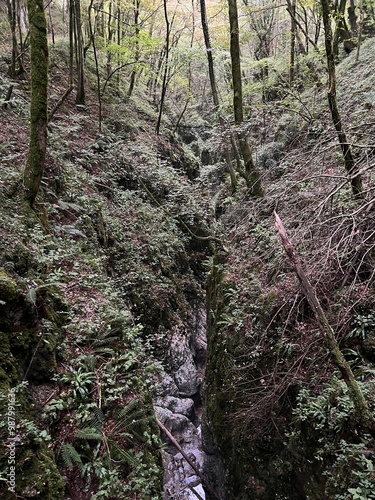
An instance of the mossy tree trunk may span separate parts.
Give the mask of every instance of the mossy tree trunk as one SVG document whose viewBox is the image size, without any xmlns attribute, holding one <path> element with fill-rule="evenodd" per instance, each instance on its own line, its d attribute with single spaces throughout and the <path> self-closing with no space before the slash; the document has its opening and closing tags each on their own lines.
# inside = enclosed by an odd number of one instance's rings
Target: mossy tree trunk
<svg viewBox="0 0 375 500">
<path fill-rule="evenodd" d="M 31 62 L 31 93 L 30 116 L 30 130 L 29 149 L 27 161 L 24 173 L 25 197 L 30 206 L 33 206 L 34 202 L 39 190 L 44 170 L 45 158 L 47 142 L 47 97 L 48 75 L 48 59 L 47 26 L 44 8 L 43 0 L 28 0 L 27 4 L 30 28 Z"/>
<path fill-rule="evenodd" d="M 162 86 L 161 96 L 159 106 L 159 111 L 157 123 L 156 128 L 156 134 L 159 135 L 160 131 L 162 115 L 164 110 L 164 103 L 166 94 L 167 86 L 167 79 L 169 68 L 170 37 L 171 25 L 169 21 L 167 4 L 167 0 L 163 0 L 163 6 L 165 22 L 166 29 L 165 42 L 165 65 Z"/>
<path fill-rule="evenodd" d="M 354 159 L 345 131 L 342 124 L 341 117 L 337 104 L 336 93 L 336 81 L 335 60 L 332 41 L 332 34 L 330 9 L 328 0 L 321 0 L 322 11 L 322 15 L 325 33 L 325 43 L 329 81 L 328 82 L 328 91 L 327 95 L 333 123 L 335 127 L 344 160 L 345 169 L 350 177 L 352 191 L 355 196 L 361 196 L 363 191 L 362 180 Z"/>
<path fill-rule="evenodd" d="M 73 13 L 75 34 L 76 48 L 77 76 L 77 84 L 76 105 L 85 105 L 85 93 L 84 70 L 84 44 L 82 30 L 81 5 L 80 0 L 71 0 L 73 3 Z"/>
<path fill-rule="evenodd" d="M 237 0 L 228 0 L 230 29 L 230 47 L 232 74 L 233 94 L 233 106 L 235 122 L 238 128 L 238 140 L 244 163 L 244 176 L 248 187 L 252 196 L 263 196 L 263 191 L 260 177 L 255 167 L 252 157 L 252 152 L 242 125 L 244 120 L 243 111 L 242 79 L 241 74 L 240 52 L 239 33 Z"/>
<path fill-rule="evenodd" d="M 210 84 L 214 107 L 218 117 L 224 144 L 224 155 L 231 181 L 231 191 L 235 192 L 237 188 L 237 181 L 236 174 L 231 162 L 230 148 L 228 142 L 225 131 L 225 122 L 220 110 L 218 93 L 214 68 L 213 53 L 211 45 L 207 17 L 205 0 L 200 0 L 201 21 L 205 44 L 208 64 Z"/>
</svg>

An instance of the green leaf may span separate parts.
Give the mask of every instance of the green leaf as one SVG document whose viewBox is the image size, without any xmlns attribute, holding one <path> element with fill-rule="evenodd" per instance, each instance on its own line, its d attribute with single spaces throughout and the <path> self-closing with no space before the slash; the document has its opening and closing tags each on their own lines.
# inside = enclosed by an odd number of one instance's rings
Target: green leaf
<svg viewBox="0 0 375 500">
<path fill-rule="evenodd" d="M 30 288 L 26 296 L 26 301 L 33 305 L 37 304 L 36 303 L 37 296 L 36 291 L 34 288 Z"/>
</svg>

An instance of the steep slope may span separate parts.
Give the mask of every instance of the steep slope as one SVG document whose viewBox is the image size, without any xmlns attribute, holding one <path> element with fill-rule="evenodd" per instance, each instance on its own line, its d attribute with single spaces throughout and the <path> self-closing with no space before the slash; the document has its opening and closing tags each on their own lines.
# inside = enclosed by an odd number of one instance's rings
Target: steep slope
<svg viewBox="0 0 375 500">
<path fill-rule="evenodd" d="M 209 223 L 205 189 L 193 181 L 198 175 L 198 162 L 181 144 L 154 135 L 155 111 L 142 93 L 126 104 L 120 96 L 109 95 L 104 105 L 103 132 L 98 135 L 97 106 L 94 94 L 89 89 L 86 107 L 75 107 L 72 93 L 56 113 L 49 125 L 49 140 L 46 169 L 35 213 L 23 203 L 22 171 L 27 153 L 28 83 L 22 80 L 15 86 L 11 102 L 0 110 L 0 198 L 1 202 L 0 251 L 1 414 L 9 417 L 1 422 L 1 498 L 14 498 L 13 490 L 23 498 L 129 498 L 160 499 L 163 490 L 162 444 L 151 400 L 182 366 L 170 357 L 173 341 L 189 346 L 192 330 L 204 303 L 202 262 L 207 253 L 207 242 L 194 239 L 191 232 L 206 236 Z M 51 53 L 50 107 L 62 96 L 64 76 L 57 61 L 64 61 L 64 51 L 57 43 Z M 11 82 L 2 73 L 1 94 L 5 93 Z M 192 353 L 184 351 L 184 362 L 194 363 Z M 199 384 L 195 388 L 184 396 L 194 396 Z"/>
<path fill-rule="evenodd" d="M 363 200 L 353 199 L 344 171 L 323 88 L 313 88 L 295 99 L 290 97 L 278 103 L 278 111 L 272 103 L 251 117 L 250 124 L 263 124 L 263 129 L 255 128 L 259 141 L 267 137 L 266 143 L 256 148 L 258 165 L 262 170 L 267 193 L 264 199 L 251 200 L 246 195 L 224 200 L 224 213 L 220 218 L 225 250 L 216 252 L 208 283 L 208 366 L 206 371 L 207 447 L 213 451 L 215 442 L 223 461 L 224 473 L 207 464 L 206 473 L 222 492 L 222 499 L 332 499 L 375 498 L 374 441 L 357 422 L 348 390 L 330 354 L 323 335 L 281 245 L 274 223 L 273 211 L 277 209 L 302 260 L 303 266 L 317 293 L 344 355 L 350 364 L 372 412 L 375 408 L 374 375 L 374 158 L 373 139 L 375 130 L 373 94 L 374 76 L 374 38 L 364 44 L 358 65 L 352 54 L 338 66 L 339 103 L 353 146 L 354 153 L 363 175 L 366 191 Z"/>
</svg>

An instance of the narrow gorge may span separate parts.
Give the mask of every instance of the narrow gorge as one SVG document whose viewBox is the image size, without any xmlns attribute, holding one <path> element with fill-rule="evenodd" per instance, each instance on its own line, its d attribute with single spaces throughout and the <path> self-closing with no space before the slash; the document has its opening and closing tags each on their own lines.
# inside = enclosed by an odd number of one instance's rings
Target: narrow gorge
<svg viewBox="0 0 375 500">
<path fill-rule="evenodd" d="M 206 355 L 206 324 L 205 309 L 201 306 L 196 312 L 196 317 L 186 325 L 189 330 L 188 336 L 185 331 L 177 331 L 172 339 L 168 359 L 170 363 L 170 372 L 163 374 L 158 391 L 158 397 L 154 403 L 157 418 L 170 432 L 176 440 L 183 451 L 193 464 L 194 468 L 190 465 L 179 449 L 165 436 L 167 449 L 163 452 L 163 459 L 165 472 L 164 500 L 173 499 L 187 500 L 205 497 L 202 481 L 195 468 L 202 474 L 205 457 L 202 447 L 202 385 L 204 378 Z"/>
<path fill-rule="evenodd" d="M 375 500 L 375 144 L 375 11 L 371 0 L 311 1 L 246 0 L 242 2 L 144 1 L 53 0 L 43 6 L 40 0 L 5 0 L 0 7 L 0 499 L 13 500 Z M 275 213 L 284 221 L 284 233 L 275 227 Z"/>
</svg>

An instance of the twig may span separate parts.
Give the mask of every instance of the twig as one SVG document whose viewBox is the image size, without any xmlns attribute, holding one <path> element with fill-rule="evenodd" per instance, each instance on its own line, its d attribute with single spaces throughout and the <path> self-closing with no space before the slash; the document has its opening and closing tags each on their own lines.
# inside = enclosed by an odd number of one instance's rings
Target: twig
<svg viewBox="0 0 375 500">
<path fill-rule="evenodd" d="M 58 391 L 58 389 L 55 389 L 47 399 L 41 406 L 42 407 L 44 407 L 55 395 Z"/>
</svg>

